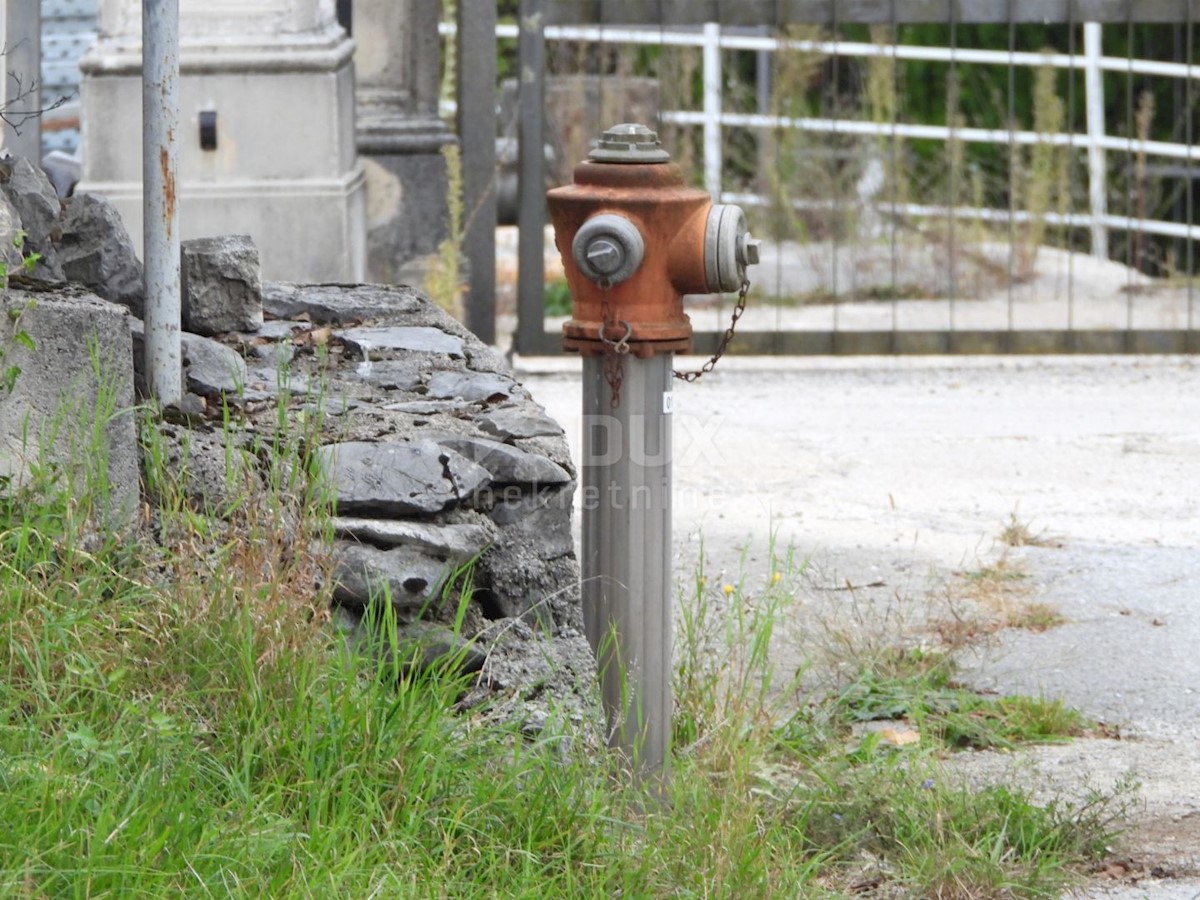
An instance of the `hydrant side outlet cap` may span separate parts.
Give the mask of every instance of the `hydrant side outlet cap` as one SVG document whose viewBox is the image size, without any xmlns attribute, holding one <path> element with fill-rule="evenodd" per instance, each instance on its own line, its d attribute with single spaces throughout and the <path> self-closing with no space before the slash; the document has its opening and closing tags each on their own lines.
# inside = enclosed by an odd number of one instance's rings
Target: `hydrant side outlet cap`
<svg viewBox="0 0 1200 900">
<path fill-rule="evenodd" d="M 600 214 L 586 221 L 576 234 L 572 243 L 572 257 L 576 266 L 585 277 L 596 283 L 605 282 L 612 285 L 625 281 L 639 268 L 643 260 L 645 249 L 642 235 L 634 224 L 622 216 L 611 214 Z"/>
<path fill-rule="evenodd" d="M 705 232 L 704 257 L 705 277 L 709 290 L 713 292 L 734 292 L 740 289 L 746 276 L 746 267 L 759 262 L 759 243 L 749 235 L 745 213 L 739 206 L 715 203 L 710 209 Z"/>
<path fill-rule="evenodd" d="M 670 154 L 662 148 L 656 133 L 644 125 L 633 123 L 621 123 L 610 128 L 601 135 L 597 147 L 589 153 L 589 160 L 596 162 L 615 163 L 652 164 L 670 162 Z"/>
</svg>

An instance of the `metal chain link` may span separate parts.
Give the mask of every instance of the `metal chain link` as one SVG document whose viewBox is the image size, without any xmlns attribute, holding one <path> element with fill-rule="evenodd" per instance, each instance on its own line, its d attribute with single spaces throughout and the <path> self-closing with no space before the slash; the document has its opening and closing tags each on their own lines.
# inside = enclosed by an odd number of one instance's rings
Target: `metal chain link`
<svg viewBox="0 0 1200 900">
<path fill-rule="evenodd" d="M 598 331 L 598 336 L 604 347 L 604 377 L 611 390 L 610 407 L 617 408 L 620 403 L 620 394 L 623 381 L 623 359 L 631 351 L 628 341 L 632 334 L 632 328 L 625 320 L 612 320 L 609 298 L 610 283 L 603 279 L 599 284 L 602 294 L 601 314 L 602 322 Z M 615 340 L 608 336 L 613 326 L 624 326 L 624 334 Z"/>
<path fill-rule="evenodd" d="M 628 341 L 632 334 L 632 328 L 626 321 L 613 319 L 609 302 L 609 283 L 601 281 L 602 302 L 601 307 L 602 322 L 599 328 L 598 337 L 604 347 L 604 377 L 611 390 L 610 406 L 616 409 L 620 404 L 620 398 L 623 381 L 623 361 L 630 351 Z M 714 355 L 697 370 L 687 371 L 672 370 L 674 377 L 690 384 L 713 370 L 726 351 L 735 334 L 736 327 L 745 310 L 750 283 L 748 279 L 743 279 L 729 325 L 725 331 Z M 616 340 L 609 336 L 613 327 L 624 327 L 624 334 Z"/>
<path fill-rule="evenodd" d="M 727 349 L 734 336 L 737 324 L 745 310 L 747 295 L 750 288 L 750 281 L 744 278 L 741 285 L 735 307 L 731 317 L 731 321 L 722 338 L 713 356 L 697 370 L 685 371 L 674 370 L 673 374 L 675 378 L 688 383 L 694 382 L 704 375 L 712 371 Z"/>
</svg>

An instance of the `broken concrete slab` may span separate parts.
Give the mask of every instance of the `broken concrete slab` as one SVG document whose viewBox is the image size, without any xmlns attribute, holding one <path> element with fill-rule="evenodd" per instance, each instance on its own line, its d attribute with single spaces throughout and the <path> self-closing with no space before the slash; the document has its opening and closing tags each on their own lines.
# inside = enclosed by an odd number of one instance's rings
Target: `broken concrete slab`
<svg viewBox="0 0 1200 900">
<path fill-rule="evenodd" d="M 537 555 L 542 559 L 552 559 L 573 554 L 574 547 L 570 524 L 573 510 L 574 485 L 565 488 L 549 489 L 517 498 L 506 498 L 499 501 L 492 510 L 491 517 L 494 522 L 503 528 L 506 535 L 521 537 L 530 540 L 537 548 Z"/>
</svg>

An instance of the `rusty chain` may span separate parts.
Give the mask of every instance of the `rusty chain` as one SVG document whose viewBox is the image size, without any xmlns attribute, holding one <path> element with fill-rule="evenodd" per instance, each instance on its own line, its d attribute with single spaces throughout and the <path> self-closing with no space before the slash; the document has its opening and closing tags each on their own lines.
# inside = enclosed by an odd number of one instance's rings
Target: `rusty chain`
<svg viewBox="0 0 1200 900">
<path fill-rule="evenodd" d="M 631 351 L 628 341 L 632 334 L 632 327 L 623 320 L 614 320 L 611 315 L 611 308 L 609 302 L 609 291 L 611 286 L 606 279 L 599 282 L 602 297 L 601 310 L 602 322 L 598 330 L 598 337 L 604 347 L 604 377 L 611 390 L 610 407 L 616 409 L 620 403 L 620 394 L 623 381 L 623 359 Z M 624 334 L 616 340 L 608 336 L 614 326 L 624 326 Z"/>
<path fill-rule="evenodd" d="M 620 404 L 620 394 L 623 381 L 623 361 L 630 351 L 628 341 L 632 334 L 632 329 L 628 322 L 613 319 L 609 302 L 609 284 L 601 280 L 602 301 L 601 308 L 602 322 L 598 330 L 599 339 L 604 347 L 604 377 L 611 390 L 610 406 L 616 409 Z M 737 324 L 745 310 L 750 283 L 748 279 L 743 279 L 729 325 L 723 335 L 717 349 L 711 358 L 697 370 L 689 371 L 672 370 L 674 377 L 687 383 L 692 383 L 713 370 L 726 351 L 734 336 Z M 615 339 L 610 337 L 611 329 L 623 326 L 624 334 Z"/>
<path fill-rule="evenodd" d="M 736 303 L 732 315 L 730 324 L 724 333 L 718 347 L 712 357 L 697 370 L 687 371 L 672 370 L 674 377 L 687 383 L 692 383 L 713 370 L 726 351 L 734 336 L 736 327 L 739 320 L 744 312 L 750 284 L 749 279 L 743 278 Z"/>
</svg>

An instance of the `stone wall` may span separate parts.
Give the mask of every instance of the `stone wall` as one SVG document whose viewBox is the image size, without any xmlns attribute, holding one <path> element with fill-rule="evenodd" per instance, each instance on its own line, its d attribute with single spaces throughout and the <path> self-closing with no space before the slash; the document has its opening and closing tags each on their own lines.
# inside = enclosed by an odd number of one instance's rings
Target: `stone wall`
<svg viewBox="0 0 1200 900">
<path fill-rule="evenodd" d="M 254 245 L 244 236 L 184 243 L 186 328 L 183 338 L 185 400 L 160 426 L 172 460 L 181 465 L 187 445 L 185 490 L 196 509 L 215 515 L 228 501 L 227 459 L 246 458 L 254 433 L 276 427 L 280 407 L 297 429 L 324 413 L 313 454 L 333 495 L 334 514 L 330 574 L 338 624 L 351 636 L 362 639 L 364 610 L 389 596 L 406 649 L 420 664 L 454 651 L 459 666 L 478 675 L 472 698 L 538 729 L 553 710 L 592 725 L 599 721 L 591 698 L 595 667 L 582 628 L 571 516 L 576 474 L 562 430 L 515 379 L 502 358 L 418 292 L 404 286 L 261 283 Z M 140 271 L 131 242 L 105 200 L 78 194 L 61 207 L 41 171 L 17 161 L 0 198 L 0 239 L 26 231 L 26 248 L 43 254 L 32 273 L 18 274 L 4 300 L 10 306 L 34 301 L 40 342 L 20 358 L 22 391 L 0 393 L 0 423 L 18 421 L 31 405 L 47 409 L 51 395 L 28 393 L 38 385 L 64 386 L 59 372 L 81 370 L 80 350 L 92 340 L 117 374 L 122 415 L 102 450 L 118 462 L 112 476 L 136 500 L 138 459 L 130 408 L 142 358 Z M 17 468 L 22 462 L 0 441 L 0 461 Z M 458 606 L 467 572 L 472 586 L 465 609 Z M 19 253 L 9 263 L 22 270 Z"/>
</svg>

